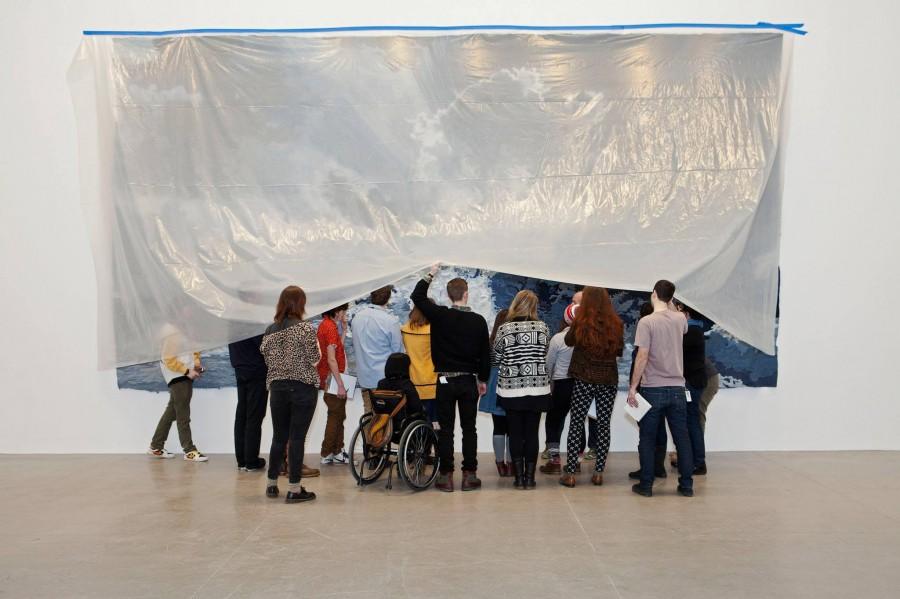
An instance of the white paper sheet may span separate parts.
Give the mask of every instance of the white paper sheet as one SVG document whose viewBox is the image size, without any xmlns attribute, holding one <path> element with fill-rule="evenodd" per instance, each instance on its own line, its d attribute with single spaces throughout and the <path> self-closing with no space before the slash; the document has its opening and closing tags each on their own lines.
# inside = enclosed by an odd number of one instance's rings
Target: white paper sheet
<svg viewBox="0 0 900 599">
<path fill-rule="evenodd" d="M 340 375 L 345 388 L 348 398 L 353 398 L 357 383 L 357 378 L 344 372 Z M 337 395 L 338 391 L 337 382 L 333 376 L 329 376 L 328 394 Z"/>
<path fill-rule="evenodd" d="M 650 403 L 638 393 L 636 397 L 638 403 L 638 407 L 632 407 L 626 400 L 625 407 L 625 413 L 637 422 L 638 422 L 644 417 L 651 407 Z"/>
</svg>

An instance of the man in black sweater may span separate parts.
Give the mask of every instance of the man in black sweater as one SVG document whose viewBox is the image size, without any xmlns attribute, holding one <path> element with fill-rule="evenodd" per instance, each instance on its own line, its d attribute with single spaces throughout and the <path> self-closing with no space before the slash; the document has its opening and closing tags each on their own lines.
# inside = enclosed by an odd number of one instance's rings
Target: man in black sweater
<svg viewBox="0 0 900 599">
<path fill-rule="evenodd" d="M 462 491 L 479 489 L 482 483 L 477 477 L 477 443 L 476 420 L 478 400 L 485 391 L 490 372 L 490 349 L 487 323 L 482 316 L 471 311 L 468 305 L 468 288 L 465 280 L 456 278 L 447 283 L 447 293 L 453 305 L 449 308 L 428 301 L 427 292 L 431 282 L 440 268 L 436 264 L 414 289 L 411 298 L 417 308 L 424 314 L 431 324 L 431 353 L 438 379 L 436 397 L 440 429 L 439 438 L 440 473 L 436 486 L 440 491 L 453 492 L 454 448 L 454 436 L 456 409 L 458 405 L 463 438 Z"/>
</svg>

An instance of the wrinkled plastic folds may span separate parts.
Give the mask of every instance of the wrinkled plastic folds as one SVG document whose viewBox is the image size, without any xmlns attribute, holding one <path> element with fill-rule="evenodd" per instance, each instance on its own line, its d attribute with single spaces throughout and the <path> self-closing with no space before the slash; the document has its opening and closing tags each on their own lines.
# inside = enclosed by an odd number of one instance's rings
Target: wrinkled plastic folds
<svg viewBox="0 0 900 599">
<path fill-rule="evenodd" d="M 85 38 L 68 74 L 78 119 L 83 206 L 89 228 L 97 276 L 101 368 L 159 359 L 163 331 L 174 328 L 186 335 L 185 347 L 210 348 L 256 334 L 271 320 L 278 292 L 289 283 L 304 287 L 311 316 L 438 261 L 548 279 L 648 291 L 656 279 L 667 278 L 678 284 L 677 296 L 738 337 L 773 354 L 782 188 L 780 151 L 784 134 L 789 42 L 778 32 L 705 34 L 495 34 L 396 36 L 235 35 Z"/>
</svg>

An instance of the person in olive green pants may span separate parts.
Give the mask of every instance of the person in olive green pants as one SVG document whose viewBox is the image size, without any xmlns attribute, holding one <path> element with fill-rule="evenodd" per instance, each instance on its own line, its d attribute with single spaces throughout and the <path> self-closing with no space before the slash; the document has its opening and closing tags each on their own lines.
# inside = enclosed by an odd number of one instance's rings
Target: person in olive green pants
<svg viewBox="0 0 900 599">
<path fill-rule="evenodd" d="M 170 398 L 166 408 L 157 426 L 147 453 L 152 457 L 166 459 L 175 457 L 164 448 L 173 421 L 177 422 L 179 438 L 186 461 L 204 462 L 209 459 L 197 449 L 193 442 L 190 425 L 190 405 L 194 381 L 201 376 L 203 370 L 199 352 L 184 351 L 186 343 L 183 334 L 172 325 L 166 325 L 162 333 L 162 347 L 160 367 L 168 386 Z"/>
</svg>

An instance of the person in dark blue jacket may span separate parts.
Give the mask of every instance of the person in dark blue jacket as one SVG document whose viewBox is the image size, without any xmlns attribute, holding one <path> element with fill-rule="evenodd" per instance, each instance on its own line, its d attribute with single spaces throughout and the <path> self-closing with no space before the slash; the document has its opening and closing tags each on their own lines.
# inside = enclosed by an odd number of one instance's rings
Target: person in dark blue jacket
<svg viewBox="0 0 900 599">
<path fill-rule="evenodd" d="M 261 430 L 266 411 L 268 393 L 266 387 L 267 367 L 260 350 L 263 334 L 247 339 L 229 344 L 228 348 L 231 365 L 234 368 L 238 395 L 234 429 L 235 454 L 238 468 L 242 471 L 254 471 L 264 469 L 267 461 L 259 456 L 261 440 Z"/>
</svg>

